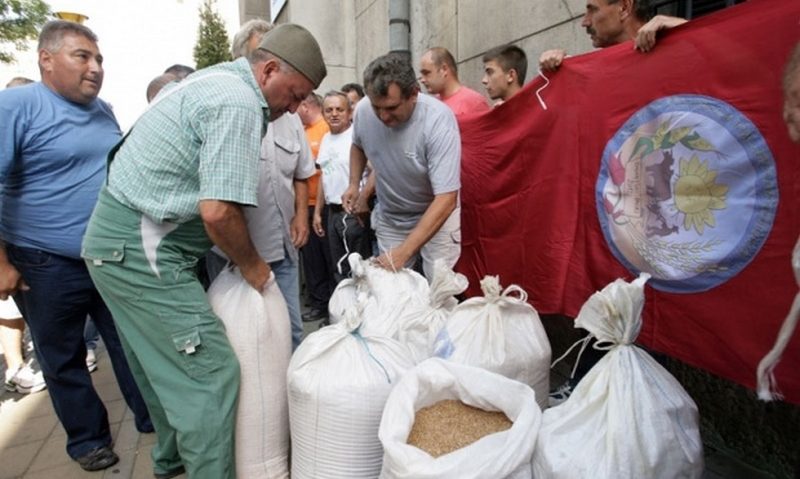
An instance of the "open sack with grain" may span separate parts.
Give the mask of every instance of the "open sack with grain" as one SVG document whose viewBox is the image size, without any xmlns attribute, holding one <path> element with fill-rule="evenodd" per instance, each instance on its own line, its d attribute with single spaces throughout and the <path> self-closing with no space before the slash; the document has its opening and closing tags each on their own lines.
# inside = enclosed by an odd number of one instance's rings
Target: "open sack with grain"
<svg viewBox="0 0 800 479">
<path fill-rule="evenodd" d="M 393 339 L 381 336 L 365 336 L 360 333 L 361 318 L 364 314 L 357 303 L 333 324 L 311 334 L 302 342 L 293 355 L 287 372 L 291 434 L 291 477 L 295 479 L 315 478 L 374 479 L 380 473 L 383 451 L 377 435 L 384 406 L 391 389 L 405 371 L 413 367 L 408 349 Z"/>
<path fill-rule="evenodd" d="M 501 479 L 505 478 L 524 479 L 531 478 L 530 460 L 536 443 L 541 420 L 541 413 L 532 390 L 529 386 L 483 369 L 432 358 L 421 363 L 405 374 L 389 395 L 380 424 L 379 437 L 384 449 L 384 459 L 380 477 L 388 479 L 479 478 Z"/>
<path fill-rule="evenodd" d="M 535 392 L 537 402 L 542 409 L 546 408 L 548 403 L 551 347 L 538 313 L 527 301 L 527 293 L 518 286 L 512 285 L 503 290 L 497 276 L 486 276 L 480 283 L 484 296 L 471 298 L 456 306 L 437 337 L 435 347 L 435 355 L 451 361 L 483 368 L 529 385 Z"/>
<path fill-rule="evenodd" d="M 286 303 L 272 275 L 262 294 L 254 289 L 241 275 L 238 269 L 225 268 L 213 282 L 208 291 L 209 304 L 226 327 L 226 333 L 242 369 L 236 420 L 235 459 L 238 476 L 256 479 L 289 478 L 289 416 L 286 389 L 286 373 L 291 355 L 291 335 L 289 318 Z"/>
<path fill-rule="evenodd" d="M 581 380 L 565 402 L 544 412 L 541 429 L 533 461 L 533 472 L 537 479 L 653 479 L 700 478 L 703 471 L 703 452 L 696 405 L 677 380 L 648 354 L 633 344 L 641 330 L 644 286 L 649 276 L 644 273 L 631 283 L 618 279 L 590 297 L 579 313 L 574 325 L 589 331 L 608 352 Z"/>
</svg>

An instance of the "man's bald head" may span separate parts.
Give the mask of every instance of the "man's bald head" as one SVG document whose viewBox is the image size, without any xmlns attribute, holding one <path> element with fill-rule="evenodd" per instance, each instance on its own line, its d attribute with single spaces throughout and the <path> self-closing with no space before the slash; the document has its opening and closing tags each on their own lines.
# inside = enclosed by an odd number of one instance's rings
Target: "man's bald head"
<svg viewBox="0 0 800 479">
<path fill-rule="evenodd" d="M 165 85 L 171 82 L 179 80 L 176 75 L 169 73 L 164 73 L 154 78 L 149 84 L 147 88 L 146 95 L 149 104 L 158 94 Z"/>
</svg>

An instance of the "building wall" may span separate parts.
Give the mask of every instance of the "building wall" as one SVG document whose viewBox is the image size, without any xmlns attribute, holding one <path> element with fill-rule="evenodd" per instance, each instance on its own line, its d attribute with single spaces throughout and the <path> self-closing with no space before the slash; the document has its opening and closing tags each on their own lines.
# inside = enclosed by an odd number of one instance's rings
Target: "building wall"
<svg viewBox="0 0 800 479">
<path fill-rule="evenodd" d="M 259 18 L 260 19 L 265 19 L 269 20 L 270 16 L 269 17 L 270 0 L 238 0 L 239 6 L 239 13 L 240 25 L 250 20 Z"/>
<path fill-rule="evenodd" d="M 581 0 L 507 0 L 502 3 L 503 9 L 495 8 L 499 3 L 476 0 L 410 0 L 410 44 L 412 60 L 415 66 L 426 49 L 433 46 L 444 46 L 452 52 L 459 66 L 459 75 L 463 83 L 481 92 L 482 56 L 489 48 L 505 43 L 513 43 L 521 47 L 529 56 L 528 80 L 537 72 L 539 53 L 550 48 L 563 48 L 574 55 L 592 50 L 590 41 L 580 25 L 585 3 Z M 389 4 L 391 0 L 289 0 L 276 22 L 295 22 L 307 27 L 319 40 L 330 74 L 319 90 L 325 91 L 351 81 L 362 82 L 362 73 L 369 61 L 389 51 Z M 240 4 L 257 4 L 257 0 L 240 0 Z"/>
<path fill-rule="evenodd" d="M 320 95 L 331 89 L 338 89 L 345 83 L 353 81 L 356 77 L 356 66 L 355 61 L 357 52 L 356 37 L 356 32 L 353 27 L 356 16 L 356 0 L 290 0 L 283 9 L 277 19 L 275 23 L 284 23 L 289 22 L 302 25 L 314 34 L 321 47 L 328 72 L 328 76 L 317 90 Z"/>
<path fill-rule="evenodd" d="M 454 55 L 459 67 L 459 77 L 461 82 L 483 93 L 480 81 L 483 74 L 482 56 L 489 49 L 502 44 L 513 43 L 523 49 L 528 56 L 529 65 L 526 80 L 531 79 L 538 70 L 538 58 L 541 52 L 553 48 L 562 48 L 573 54 L 590 51 L 592 47 L 588 37 L 579 25 L 585 4 L 583 0 L 540 0 L 535 2 L 519 0 L 512 0 L 501 3 L 504 8 L 492 8 L 498 4 L 477 0 L 447 0 L 435 2 L 417 1 L 411 0 L 411 13 L 412 58 L 415 66 L 426 49 L 433 46 L 444 46 Z"/>
</svg>

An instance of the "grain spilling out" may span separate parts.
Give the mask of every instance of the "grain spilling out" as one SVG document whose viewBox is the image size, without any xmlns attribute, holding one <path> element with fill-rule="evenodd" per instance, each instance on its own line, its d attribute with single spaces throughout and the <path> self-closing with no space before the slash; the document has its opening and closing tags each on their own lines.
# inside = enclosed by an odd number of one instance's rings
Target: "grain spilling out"
<svg viewBox="0 0 800 479">
<path fill-rule="evenodd" d="M 443 400 L 416 412 L 414 423 L 406 443 L 424 451 L 434 457 L 438 457 L 469 445 L 487 435 L 510 429 L 513 423 L 504 413 L 487 411 L 467 405 L 457 400 Z"/>
</svg>

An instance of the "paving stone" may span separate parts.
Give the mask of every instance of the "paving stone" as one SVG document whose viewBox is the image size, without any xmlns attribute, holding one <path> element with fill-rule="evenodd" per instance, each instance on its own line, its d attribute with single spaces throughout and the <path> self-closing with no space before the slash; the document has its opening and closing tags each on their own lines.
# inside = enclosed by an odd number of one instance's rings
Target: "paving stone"
<svg viewBox="0 0 800 479">
<path fill-rule="evenodd" d="M 70 462 L 70 463 L 46 469 L 31 471 L 22 476 L 22 479 L 101 479 L 104 473 L 101 471 L 90 472 L 82 470 L 76 462 Z"/>
<path fill-rule="evenodd" d="M 116 424 L 122 422 L 125 415 L 125 410 L 127 409 L 127 405 L 123 399 L 118 400 L 105 402 L 105 406 L 107 410 L 109 423 L 112 424 Z"/>
<path fill-rule="evenodd" d="M 3 447 L 0 451 L 0 464 L 3 464 L 0 468 L 0 479 L 9 479 L 21 477 L 29 467 L 40 448 L 43 443 L 40 442 L 7 447 Z"/>
<path fill-rule="evenodd" d="M 47 438 L 58 424 L 57 418 L 53 415 L 36 417 L 28 417 L 23 414 L 18 414 L 13 412 L 6 417 L 4 417 L 2 422 L 3 426 L 0 435 L 0 445 L 19 445 L 34 442 L 40 442 Z"/>
<path fill-rule="evenodd" d="M 51 436 L 42 444 L 40 449 L 29 469 L 31 471 L 39 471 L 69 464 L 74 464 L 79 468 L 75 462 L 69 457 L 66 451 L 66 437 Z M 58 479 L 64 479 L 59 477 Z"/>
</svg>

